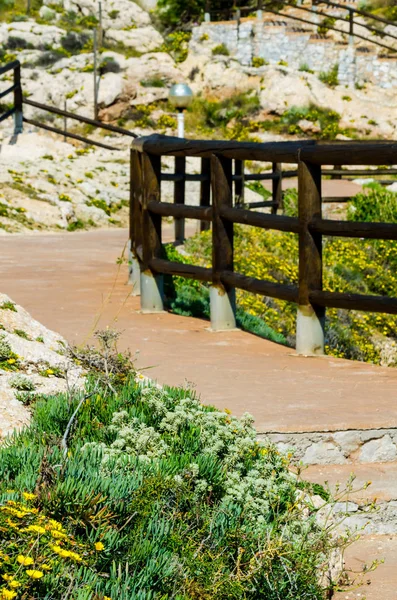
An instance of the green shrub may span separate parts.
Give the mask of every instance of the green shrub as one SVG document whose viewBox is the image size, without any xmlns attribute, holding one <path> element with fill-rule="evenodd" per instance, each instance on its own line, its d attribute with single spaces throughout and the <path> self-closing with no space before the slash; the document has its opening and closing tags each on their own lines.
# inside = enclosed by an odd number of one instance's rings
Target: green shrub
<svg viewBox="0 0 397 600">
<path fill-rule="evenodd" d="M 36 387 L 33 381 L 31 380 L 27 377 L 20 374 L 17 374 L 10 379 L 10 386 L 13 388 L 17 389 L 19 391 L 34 391 Z"/>
<path fill-rule="evenodd" d="M 80 34 L 72 31 L 68 31 L 65 36 L 61 40 L 61 44 L 63 49 L 68 52 L 73 54 L 81 51 L 85 46 L 89 40 L 89 35 L 82 33 Z"/>
<path fill-rule="evenodd" d="M 253 57 L 252 60 L 252 67 L 257 68 L 259 68 L 265 65 L 269 64 L 264 58 L 260 57 Z"/>
<path fill-rule="evenodd" d="M 183 31 L 176 31 L 169 34 L 164 38 L 164 44 L 160 49 L 171 54 L 176 62 L 180 63 L 186 60 L 188 53 L 188 44 L 190 40 L 191 36 L 191 32 Z"/>
<path fill-rule="evenodd" d="M 338 77 L 338 65 L 336 64 L 328 71 L 319 73 L 319 77 L 320 81 L 331 87 L 335 87 L 339 84 Z"/>
<path fill-rule="evenodd" d="M 151 87 L 162 88 L 166 87 L 167 84 L 165 80 L 159 76 L 153 76 L 140 82 L 140 85 L 144 87 Z"/>
<path fill-rule="evenodd" d="M 231 54 L 230 53 L 227 47 L 224 43 L 221 43 L 213 48 L 212 51 L 212 55 L 216 56 L 217 55 L 221 55 L 228 56 Z"/>
<path fill-rule="evenodd" d="M 0 555 L 9 557 L 0 563 L 1 591 L 13 589 L 11 581 L 19 582 L 18 593 L 29 598 L 62 600 L 68 596 L 77 600 L 116 599 L 163 600 L 199 598 L 222 600 L 292 599 L 323 600 L 334 584 L 320 584 L 320 575 L 326 571 L 328 558 L 334 546 L 344 544 L 330 536 L 326 525 L 321 525 L 308 495 L 312 488 L 289 470 L 288 460 L 270 443 L 258 443 L 249 414 L 238 419 L 229 412 L 202 405 L 191 391 L 142 386 L 131 379 L 114 394 L 89 384 L 85 401 L 60 395 L 38 401 L 34 406 L 31 426 L 0 447 L 0 529 Z M 59 441 L 80 401 L 80 406 L 67 442 L 67 454 L 61 449 Z"/>
<path fill-rule="evenodd" d="M 394 274 L 397 268 L 397 245 L 394 241 L 327 238 L 323 245 L 324 277 L 324 289 L 328 291 L 397 297 L 397 281 Z M 333 356 L 369 362 L 386 364 L 382 354 L 382 342 L 393 350 L 386 363 L 390 365 L 397 365 L 397 316 L 392 315 L 328 309 L 326 313 L 326 352 Z M 298 284 L 298 244 L 296 235 L 239 226 L 234 227 L 235 252 L 234 257 L 235 271 L 245 275 L 274 282 Z M 240 309 L 261 319 L 275 332 L 283 335 L 289 345 L 295 346 L 296 305 L 268 297 L 265 303 L 260 296 L 237 290 L 237 304 Z M 360 221 L 397 222 L 397 194 L 384 189 L 378 184 L 370 184 L 365 191 L 352 199 L 348 206 L 348 218 Z M 187 241 L 186 248 L 190 255 L 183 260 L 202 266 L 210 266 L 212 253 L 211 234 L 204 233 Z M 285 215 L 297 217 L 297 190 L 287 190 L 283 195 Z M 184 302 L 184 311 L 188 313 L 188 302 Z M 201 301 L 196 293 L 195 301 L 197 306 Z"/>
<path fill-rule="evenodd" d="M 384 188 L 381 184 L 374 182 L 364 186 L 364 191 L 358 194 L 352 198 L 348 205 L 347 217 L 349 220 L 371 222 L 397 222 L 397 194 Z"/>
<path fill-rule="evenodd" d="M 314 74 L 314 71 L 308 67 L 307 63 L 304 63 L 300 65 L 299 70 L 301 72 L 305 72 L 309 73 Z"/>
</svg>

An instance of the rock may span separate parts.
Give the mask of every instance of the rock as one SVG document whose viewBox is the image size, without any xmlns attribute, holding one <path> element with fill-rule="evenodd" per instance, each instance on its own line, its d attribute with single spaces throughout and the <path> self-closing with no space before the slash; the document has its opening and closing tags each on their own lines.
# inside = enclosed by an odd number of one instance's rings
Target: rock
<svg viewBox="0 0 397 600">
<path fill-rule="evenodd" d="M 359 457 L 359 462 L 367 462 L 371 463 L 376 462 L 386 462 L 395 460 L 397 455 L 397 448 L 388 434 L 380 438 L 369 441 L 362 446 Z"/>
<path fill-rule="evenodd" d="M 304 133 L 317 133 L 321 132 L 321 127 L 318 121 L 314 123 L 313 122 L 306 119 L 303 119 L 298 122 L 298 125 L 300 128 Z"/>
<path fill-rule="evenodd" d="M 169 54 L 162 52 L 158 52 L 154 53 L 148 53 L 140 57 L 135 57 L 127 59 L 127 68 L 126 72 L 128 83 L 138 83 L 144 80 L 150 79 L 154 77 L 158 77 L 169 83 L 172 83 L 177 81 L 183 77 L 181 72 L 177 67 L 173 59 Z"/>
<path fill-rule="evenodd" d="M 150 24 L 150 17 L 148 13 L 131 0 L 112 0 L 102 3 L 102 20 L 104 28 L 122 29 L 130 27 L 134 25 L 140 27 L 145 26 Z M 64 10 L 70 11 L 87 16 L 90 15 L 98 16 L 98 4 L 97 0 L 64 0 Z"/>
<path fill-rule="evenodd" d="M 66 342 L 61 336 L 45 327 L 33 318 L 21 307 L 14 303 L 7 295 L 0 293 L 0 341 L 1 357 L 4 367 L 0 368 L 0 439 L 25 425 L 29 422 L 30 410 L 16 397 L 21 392 L 21 381 L 29 384 L 34 392 L 38 394 L 52 394 L 66 391 L 66 377 L 57 370 L 68 373 L 68 386 L 81 388 L 85 379 L 82 370 L 66 357 L 61 351 L 66 346 Z M 9 358 L 5 355 L 12 352 Z"/>
<path fill-rule="evenodd" d="M 98 101 L 99 106 L 104 107 L 110 106 L 115 103 L 122 93 L 124 83 L 120 74 L 112 73 L 106 73 L 100 80 L 99 84 Z"/>
<path fill-rule="evenodd" d="M 361 438 L 359 432 L 355 431 L 342 431 L 340 432 L 336 432 L 332 435 L 333 439 L 338 445 L 345 456 L 347 457 L 353 452 L 358 449 L 361 443 Z"/>
<path fill-rule="evenodd" d="M 302 460 L 306 464 L 343 464 L 347 462 L 345 458 L 337 446 L 331 442 L 327 442 L 321 441 L 310 445 L 306 450 Z"/>
<path fill-rule="evenodd" d="M 6 46 L 10 44 L 10 39 L 14 38 L 22 39 L 25 48 L 35 48 L 43 50 L 50 47 L 54 49 L 60 47 L 61 40 L 65 35 L 65 31 L 53 25 L 38 24 L 32 20 L 20 22 L 12 22 L 8 24 L 3 24 L 0 30 L 0 39 Z"/>
<path fill-rule="evenodd" d="M 145 27 L 128 30 L 108 29 L 106 32 L 106 40 L 109 42 L 117 43 L 129 48 L 132 48 L 142 53 L 149 52 L 160 48 L 165 41 L 159 32 L 151 26 L 147 26 Z"/>
<path fill-rule="evenodd" d="M 57 15 L 56 11 L 47 6 L 43 5 L 39 10 L 39 14 L 40 18 L 46 21 L 52 21 L 56 19 Z"/>
</svg>

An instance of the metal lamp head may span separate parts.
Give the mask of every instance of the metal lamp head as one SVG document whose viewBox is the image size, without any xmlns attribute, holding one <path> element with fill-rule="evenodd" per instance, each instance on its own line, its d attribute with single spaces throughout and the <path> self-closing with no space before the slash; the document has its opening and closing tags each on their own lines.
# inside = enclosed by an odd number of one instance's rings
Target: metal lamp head
<svg viewBox="0 0 397 600">
<path fill-rule="evenodd" d="M 178 109 L 182 110 L 188 107 L 191 102 L 193 98 L 193 93 L 191 89 L 187 84 L 183 83 L 179 83 L 173 85 L 170 90 L 169 95 L 169 102 L 173 105 Z"/>
</svg>

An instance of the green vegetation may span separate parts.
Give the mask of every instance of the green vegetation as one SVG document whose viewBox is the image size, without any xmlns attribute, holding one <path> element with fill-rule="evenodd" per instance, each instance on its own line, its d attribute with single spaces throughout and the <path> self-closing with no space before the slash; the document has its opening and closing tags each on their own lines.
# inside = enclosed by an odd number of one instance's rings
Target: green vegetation
<svg viewBox="0 0 397 600">
<path fill-rule="evenodd" d="M 30 338 L 28 334 L 23 330 L 19 329 L 14 329 L 14 334 L 15 334 L 24 339 L 29 340 L 30 340 Z"/>
<path fill-rule="evenodd" d="M 319 76 L 320 81 L 331 87 L 336 87 L 338 84 L 338 66 L 336 63 L 329 71 L 320 73 Z"/>
<path fill-rule="evenodd" d="M 224 43 L 223 43 L 216 46 L 212 49 L 212 55 L 214 56 L 219 55 L 228 56 L 231 54 L 230 53 L 227 47 Z"/>
<path fill-rule="evenodd" d="M 164 39 L 164 43 L 160 49 L 171 54 L 176 62 L 180 63 L 187 59 L 188 51 L 188 44 L 190 40 L 191 36 L 191 31 L 176 31 L 166 35 Z"/>
<path fill-rule="evenodd" d="M 10 310 L 14 312 L 17 312 L 16 305 L 11 301 L 5 301 L 0 305 L 0 309 L 6 310 Z"/>
<path fill-rule="evenodd" d="M 257 68 L 259 68 L 265 65 L 269 64 L 264 58 L 260 57 L 253 57 L 252 60 L 252 67 Z"/>
<path fill-rule="evenodd" d="M 300 65 L 299 70 L 301 72 L 305 72 L 309 73 L 314 74 L 314 71 L 310 69 L 306 62 Z"/>
<path fill-rule="evenodd" d="M 166 87 L 167 84 L 165 80 L 159 76 L 153 76 L 153 77 L 141 81 L 140 84 L 144 87 L 151 87 L 162 88 Z"/>
<path fill-rule="evenodd" d="M 112 353 L 101 350 L 71 351 L 91 370 L 85 393 L 40 399 L 32 406 L 32 424 L 0 447 L 0 577 L 0 597 L 63 600 L 69 596 L 75 600 L 192 600 L 200 598 L 208 600 L 280 600 L 326 600 L 338 582 L 326 579 L 328 559 L 334 548 L 343 548 L 350 540 L 332 535 L 326 520 L 323 525 L 310 498 L 314 488 L 289 471 L 289 457 L 282 456 L 271 443 L 258 443 L 250 415 L 238 419 L 225 411 L 202 405 L 191 390 L 164 388 L 144 384 L 131 368 L 129 359 L 121 356 L 115 347 Z M 317 485 L 315 491 L 326 498 L 327 492 Z M 332 512 L 332 498 L 324 508 Z"/>
<path fill-rule="evenodd" d="M 339 238 L 325 238 L 323 247 L 324 265 L 324 290 L 397 297 L 397 243 L 392 241 L 366 240 Z M 332 356 L 397 366 L 397 316 L 391 315 L 328 309 L 326 320 L 326 352 Z M 245 275 L 274 282 L 298 284 L 298 244 L 296 235 L 235 225 L 235 270 Z M 296 305 L 268 297 L 264 303 L 260 296 L 242 291 L 237 291 L 238 309 L 262 320 L 271 331 L 282 336 L 290 346 L 295 346 Z M 352 220 L 397 222 L 397 194 L 383 189 L 379 184 L 369 184 L 364 192 L 354 197 L 348 207 L 348 218 Z M 208 288 L 203 284 L 193 284 L 187 280 L 182 284 L 175 285 L 176 293 L 170 304 L 172 310 L 186 314 L 208 317 Z M 179 260 L 205 266 L 210 266 L 212 249 L 210 232 L 205 232 L 186 242 L 186 248 L 190 256 L 181 256 Z M 297 190 L 290 190 L 284 194 L 284 213 L 290 216 L 297 216 Z M 250 324 L 247 329 L 256 333 Z"/>
<path fill-rule="evenodd" d="M 0 334 L 0 370 L 7 371 L 16 371 L 19 367 L 19 356 L 12 351 L 11 347 L 4 334 Z"/>
</svg>

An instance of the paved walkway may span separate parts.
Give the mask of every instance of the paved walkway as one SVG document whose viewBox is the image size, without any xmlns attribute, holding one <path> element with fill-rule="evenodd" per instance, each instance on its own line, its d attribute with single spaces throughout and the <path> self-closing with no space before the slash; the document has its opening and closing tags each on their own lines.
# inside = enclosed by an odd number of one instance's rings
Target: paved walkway
<svg viewBox="0 0 397 600">
<path fill-rule="evenodd" d="M 331 358 L 307 358 L 295 356 L 293 350 L 240 331 L 211 334 L 206 321 L 167 314 L 143 315 L 139 313 L 139 298 L 132 297 L 126 281 L 126 265 L 117 266 L 116 261 L 123 251 L 127 238 L 125 229 L 76 233 L 17 235 L 0 237 L 0 272 L 1 290 L 24 307 L 47 326 L 61 333 L 72 343 L 86 342 L 95 328 L 111 325 L 123 331 L 121 347 L 129 347 L 132 352 L 139 351 L 136 364 L 140 368 L 150 368 L 148 374 L 161 382 L 176 385 L 193 384 L 205 402 L 228 408 L 236 414 L 248 411 L 254 414 L 258 431 L 318 431 L 388 427 L 397 426 L 397 404 L 389 400 L 394 397 L 397 383 L 397 370 L 382 368 L 360 363 Z"/>
<path fill-rule="evenodd" d="M 148 375 L 168 384 L 191 384 L 201 394 L 203 401 L 231 409 L 236 414 L 248 411 L 254 414 L 258 431 L 316 431 L 397 426 L 397 408 L 394 401 L 397 379 L 397 371 L 333 358 L 305 358 L 295 356 L 293 351 L 244 332 L 210 333 L 206 321 L 167 314 L 145 315 L 139 314 L 139 298 L 130 297 L 130 288 L 126 284 L 127 268 L 116 264 L 126 244 L 127 233 L 124 229 L 89 232 L 0 236 L 0 289 L 47 326 L 61 333 L 72 343 L 82 343 L 89 340 L 95 328 L 111 325 L 123 331 L 120 346 L 139 352 L 136 363 L 139 369 L 149 367 Z M 353 568 L 358 568 L 378 557 L 386 557 L 385 563 L 370 578 L 373 584 L 336 595 L 338 600 L 395 600 L 397 596 L 397 537 L 370 536 L 348 550 L 348 564 Z M 341 467 L 309 468 L 308 477 L 314 480 L 345 481 L 354 465 Z M 395 499 L 395 490 L 386 483 L 395 476 L 395 464 L 382 466 L 382 477 L 374 491 L 383 499 Z M 359 481 L 369 478 L 365 467 L 359 467 Z"/>
</svg>

